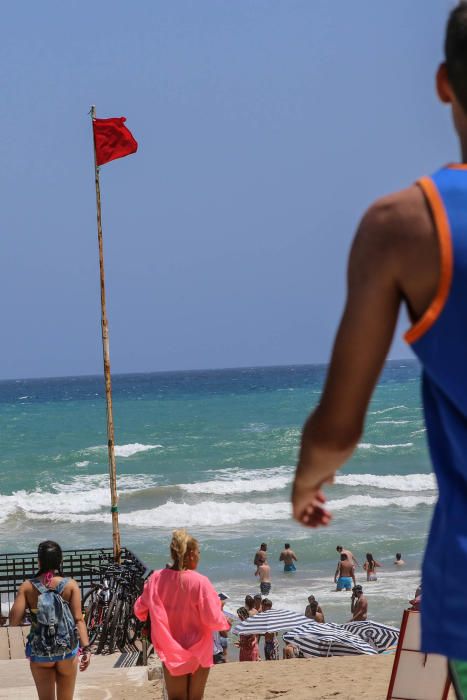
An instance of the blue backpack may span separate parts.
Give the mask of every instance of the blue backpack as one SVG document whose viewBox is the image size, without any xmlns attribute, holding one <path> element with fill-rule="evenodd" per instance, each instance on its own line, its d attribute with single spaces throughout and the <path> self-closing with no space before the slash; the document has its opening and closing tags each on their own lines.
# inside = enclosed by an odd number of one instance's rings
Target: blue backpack
<svg viewBox="0 0 467 700">
<path fill-rule="evenodd" d="M 78 645 L 78 635 L 75 622 L 68 603 L 63 598 L 61 594 L 64 588 L 70 579 L 65 577 L 54 589 L 49 589 L 37 579 L 32 579 L 31 582 L 39 593 L 35 624 L 33 624 L 28 638 L 30 655 L 34 657 L 41 657 L 45 660 L 52 657 L 64 657 L 74 651 Z"/>
</svg>

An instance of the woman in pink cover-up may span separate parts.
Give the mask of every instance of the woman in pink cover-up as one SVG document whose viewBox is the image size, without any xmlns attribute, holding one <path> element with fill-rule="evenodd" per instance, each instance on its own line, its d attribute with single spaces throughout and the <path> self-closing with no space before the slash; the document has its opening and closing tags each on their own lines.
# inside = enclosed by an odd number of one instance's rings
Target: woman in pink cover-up
<svg viewBox="0 0 467 700">
<path fill-rule="evenodd" d="M 183 530 L 176 530 L 173 534 L 170 550 L 174 566 L 153 573 L 148 580 L 141 595 L 135 603 L 134 610 L 136 616 L 143 621 L 150 617 L 152 643 L 163 664 L 164 676 L 169 700 L 202 700 L 210 668 L 213 664 L 213 631 L 229 630 L 229 624 L 221 609 L 220 599 L 208 578 L 195 571 L 200 557 L 198 542 Z"/>
</svg>

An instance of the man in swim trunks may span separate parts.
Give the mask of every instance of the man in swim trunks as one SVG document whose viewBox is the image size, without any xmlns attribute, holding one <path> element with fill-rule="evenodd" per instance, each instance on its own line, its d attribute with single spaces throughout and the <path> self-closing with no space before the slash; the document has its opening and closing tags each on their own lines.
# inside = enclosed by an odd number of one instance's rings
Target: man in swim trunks
<svg viewBox="0 0 467 700">
<path fill-rule="evenodd" d="M 467 2 L 461 1 L 451 11 L 446 31 L 443 61 L 437 71 L 436 82 L 439 99 L 449 105 L 461 152 L 460 162 L 449 164 L 405 189 L 380 199 L 364 215 L 354 240 L 348 266 L 346 305 L 337 334 L 324 390 L 317 407 L 305 423 L 292 496 L 294 517 L 307 527 L 327 526 L 331 520 L 323 488 L 352 455 L 362 435 L 367 407 L 392 342 L 401 306 L 405 303 L 412 325 L 405 336 L 423 367 L 423 405 L 430 455 L 438 483 L 438 499 L 433 516 L 423 565 L 422 628 L 421 650 L 425 653 L 437 653 L 448 658 L 453 673 L 461 686 L 458 697 L 467 697 L 467 602 L 464 576 L 458 574 L 467 570 L 467 325 Z"/>
<path fill-rule="evenodd" d="M 284 548 L 281 553 L 279 559 L 280 562 L 284 562 L 284 572 L 295 572 L 296 568 L 294 562 L 298 561 L 296 556 L 294 552 L 290 547 L 290 543 L 285 543 Z"/>
<path fill-rule="evenodd" d="M 259 562 L 256 573 L 255 575 L 259 576 L 260 582 L 260 591 L 263 596 L 267 596 L 271 589 L 271 584 L 270 567 L 267 562 L 264 552 L 258 559 Z"/>
<path fill-rule="evenodd" d="M 349 591 L 352 589 L 352 585 L 356 585 L 355 576 L 355 571 L 354 566 L 348 558 L 347 553 L 342 553 L 335 572 L 334 581 L 336 584 L 336 591 L 340 591 L 344 590 Z"/>
<path fill-rule="evenodd" d="M 361 585 L 355 585 L 352 590 L 351 609 L 352 617 L 350 621 L 363 621 L 367 619 L 368 605 L 367 598 L 363 594 L 363 590 Z"/>
</svg>

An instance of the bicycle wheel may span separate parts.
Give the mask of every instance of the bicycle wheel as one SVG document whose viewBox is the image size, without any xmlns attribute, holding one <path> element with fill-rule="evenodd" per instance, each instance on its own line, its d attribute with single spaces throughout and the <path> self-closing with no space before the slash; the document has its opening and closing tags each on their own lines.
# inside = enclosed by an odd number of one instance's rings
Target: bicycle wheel
<svg viewBox="0 0 467 700">
<path fill-rule="evenodd" d="M 108 635 L 108 649 L 110 654 L 114 653 L 119 639 L 122 622 L 123 606 L 123 600 L 120 599 L 114 600 L 115 604 L 113 608 Z"/>
<path fill-rule="evenodd" d="M 102 607 L 99 602 L 98 589 L 96 588 L 90 590 L 83 599 L 82 604 L 84 621 L 88 632 L 89 644 L 94 644 L 99 633 L 103 615 Z"/>
<path fill-rule="evenodd" d="M 101 632 L 99 636 L 99 640 L 96 652 L 96 654 L 100 654 L 103 652 L 106 645 L 108 641 L 110 628 L 113 617 L 116 604 L 118 602 L 115 593 L 110 602 L 102 624 Z"/>
<path fill-rule="evenodd" d="M 128 628 L 130 617 L 131 610 L 130 603 L 127 599 L 122 599 L 122 605 L 121 612 L 117 632 L 117 645 L 120 651 L 123 653 L 125 649 L 127 643 L 128 637 Z"/>
<path fill-rule="evenodd" d="M 127 623 L 125 627 L 126 635 L 126 640 L 129 644 L 133 645 L 137 638 L 138 634 L 140 630 L 140 622 L 136 617 L 133 612 L 129 617 Z"/>
</svg>

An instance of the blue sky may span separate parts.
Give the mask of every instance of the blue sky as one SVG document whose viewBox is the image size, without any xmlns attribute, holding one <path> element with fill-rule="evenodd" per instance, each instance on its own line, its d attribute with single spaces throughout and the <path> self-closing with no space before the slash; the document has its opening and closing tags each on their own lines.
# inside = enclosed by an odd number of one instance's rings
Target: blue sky
<svg viewBox="0 0 467 700">
<path fill-rule="evenodd" d="M 4 6 L 0 30 L 2 242 L 0 287 L 3 311 L 0 376 L 4 378 L 100 373 L 101 365 L 99 289 L 91 135 L 88 109 L 96 103 L 98 117 L 124 116 L 139 143 L 138 154 L 101 167 L 101 180 L 112 369 L 119 372 L 326 362 L 344 300 L 346 257 L 359 217 L 375 197 L 401 187 L 458 155 L 448 111 L 436 102 L 433 74 L 441 57 L 444 28 L 450 2 L 418 0 L 334 0 L 162 0 L 46 2 Z M 411 356 L 399 338 L 392 349 L 392 357 Z"/>
</svg>

